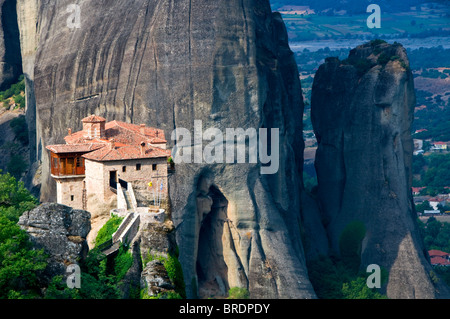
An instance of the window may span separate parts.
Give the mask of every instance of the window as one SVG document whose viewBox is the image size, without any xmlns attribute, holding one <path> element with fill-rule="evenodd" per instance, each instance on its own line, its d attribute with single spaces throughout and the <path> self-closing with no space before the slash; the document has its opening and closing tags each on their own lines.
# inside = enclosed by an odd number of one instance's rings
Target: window
<svg viewBox="0 0 450 319">
<path fill-rule="evenodd" d="M 126 166 L 123 166 L 122 168 L 122 172 L 125 173 L 126 171 Z"/>
<path fill-rule="evenodd" d="M 141 164 L 136 164 L 136 170 L 139 171 L 141 170 Z"/>
<path fill-rule="evenodd" d="M 77 157 L 76 160 L 76 167 L 81 168 L 79 167 L 84 167 L 83 158 L 79 157 Z"/>
<path fill-rule="evenodd" d="M 73 203 L 74 199 L 74 195 L 71 195 L 71 200 Z"/>
<path fill-rule="evenodd" d="M 155 171 L 157 170 L 157 164 L 152 164 L 152 170 Z"/>
</svg>

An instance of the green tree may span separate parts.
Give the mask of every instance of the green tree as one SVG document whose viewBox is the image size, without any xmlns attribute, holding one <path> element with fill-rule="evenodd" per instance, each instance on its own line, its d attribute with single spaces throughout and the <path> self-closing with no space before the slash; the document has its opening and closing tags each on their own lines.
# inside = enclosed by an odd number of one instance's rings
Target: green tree
<svg viewBox="0 0 450 319">
<path fill-rule="evenodd" d="M 234 287 L 229 290 L 229 297 L 226 299 L 249 299 L 249 292 L 247 289 L 239 287 Z"/>
<path fill-rule="evenodd" d="M 0 298 L 16 297 L 20 296 L 29 298 L 38 295 L 39 288 L 37 278 L 38 272 L 44 270 L 46 266 L 46 257 L 43 250 L 33 250 L 27 233 L 23 230 L 14 222 L 7 217 L 0 214 Z"/>
<path fill-rule="evenodd" d="M 0 169 L 0 213 L 8 217 L 11 221 L 17 222 L 22 213 L 28 210 L 30 210 L 37 206 L 38 200 L 32 196 L 28 190 L 25 187 L 23 182 L 19 182 L 12 176 L 8 173 L 6 174 L 2 174 Z"/>
<path fill-rule="evenodd" d="M 416 211 L 420 213 L 424 213 L 425 210 L 431 210 L 433 209 L 430 205 L 428 201 L 424 201 L 423 203 L 419 204 L 416 205 Z"/>
<path fill-rule="evenodd" d="M 21 115 L 10 122 L 10 126 L 13 131 L 15 135 L 17 140 L 19 140 L 22 144 L 23 145 L 28 145 L 29 142 L 28 127 L 25 116 Z"/>
<path fill-rule="evenodd" d="M 9 173 L 13 176 L 18 179 L 22 176 L 23 172 L 26 170 L 27 164 L 23 158 L 21 154 L 13 154 L 10 160 L 7 165 L 7 169 Z"/>
<path fill-rule="evenodd" d="M 360 257 L 361 251 L 362 242 L 365 237 L 366 229 L 363 223 L 359 221 L 354 221 L 349 223 L 343 231 L 339 239 L 339 247 L 342 260 L 346 265 L 350 269 L 352 269 L 357 272 L 359 268 L 361 261 Z"/>
<path fill-rule="evenodd" d="M 358 278 L 348 283 L 343 283 L 342 292 L 343 298 L 348 299 L 386 299 L 387 297 L 379 293 L 374 289 L 368 288 L 365 277 L 358 277 Z"/>
<path fill-rule="evenodd" d="M 113 215 L 99 231 L 95 240 L 96 247 L 106 242 L 111 239 L 113 234 L 117 231 L 124 218 Z"/>
<path fill-rule="evenodd" d="M 43 250 L 34 250 L 29 239 L 28 234 L 17 225 L 18 218 L 27 210 L 34 208 L 38 202 L 26 189 L 22 182 L 18 182 L 14 177 L 9 174 L 1 174 L 0 170 L 0 298 L 30 298 L 39 294 L 39 289 L 37 280 L 39 272 L 45 269 L 46 265 L 46 257 Z"/>
</svg>

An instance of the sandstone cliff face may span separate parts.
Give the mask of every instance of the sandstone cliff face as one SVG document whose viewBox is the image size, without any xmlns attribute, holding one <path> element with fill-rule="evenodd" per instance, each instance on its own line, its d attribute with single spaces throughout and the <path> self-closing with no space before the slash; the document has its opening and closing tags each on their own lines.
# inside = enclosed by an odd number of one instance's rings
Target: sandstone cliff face
<svg viewBox="0 0 450 319">
<path fill-rule="evenodd" d="M 31 168 L 27 177 L 28 181 L 26 183 L 29 189 L 32 180 L 36 172 L 40 167 L 37 161 L 41 157 L 37 154 L 42 150 L 38 150 L 38 146 L 36 132 L 36 105 L 34 91 L 34 77 L 35 57 L 38 44 L 38 32 L 40 24 L 38 20 L 38 9 L 40 6 L 40 0 L 17 0 L 17 23 L 19 28 L 20 34 L 19 40 L 22 64 L 22 71 L 24 75 L 26 87 L 25 93 L 26 105 L 26 115 L 29 131 L 30 162 L 35 163 Z"/>
<path fill-rule="evenodd" d="M 386 289 L 388 298 L 434 298 L 445 291 L 437 290 L 430 277 L 431 267 L 428 261 L 416 226 L 411 191 L 411 166 L 413 145 L 410 132 L 415 104 L 415 97 L 413 79 L 405 49 L 400 45 L 368 43 L 352 50 L 347 61 L 340 61 L 336 58 L 330 58 L 319 68 L 314 82 L 312 94 L 312 121 L 319 145 L 316 157 L 316 166 L 319 184 L 318 195 L 326 229 L 334 252 L 339 253 L 339 241 L 344 230 L 351 222 L 358 221 L 363 223 L 366 230 L 361 252 L 362 267 L 376 263 L 390 272 Z"/>
<path fill-rule="evenodd" d="M 90 224 L 90 215 L 87 211 L 75 210 L 67 206 L 51 203 L 45 203 L 28 212 L 26 212 L 20 217 L 19 224 L 21 228 L 27 231 L 33 244 L 36 249 L 44 249 L 49 256 L 47 269 L 46 267 L 42 278 L 48 281 L 53 277 L 59 275 L 66 275 L 66 268 L 71 264 L 78 264 L 80 259 L 86 258 L 89 249 L 87 243 L 86 238 L 91 229 Z"/>
<path fill-rule="evenodd" d="M 193 296 L 197 287 L 204 285 L 213 288 L 240 286 L 248 288 L 252 297 L 311 298 L 315 296 L 307 276 L 300 236 L 300 201 L 303 140 L 301 122 L 303 106 L 297 68 L 288 44 L 287 34 L 280 16 L 271 12 L 268 1 L 254 0 L 210 1 L 203 0 L 115 1 L 78 1 L 81 11 L 81 29 L 71 29 L 66 22 L 70 15 L 66 10 L 72 0 L 46 1 L 20 0 L 36 19 L 21 20 L 21 30 L 28 30 L 27 38 L 37 42 L 35 55 L 28 44 L 29 61 L 34 60 L 34 74 L 30 79 L 34 82 L 37 153 L 42 165 L 41 200 L 54 199 L 55 187 L 50 175 L 45 145 L 61 142 L 69 127 L 75 130 L 80 129 L 80 119 L 89 114 L 98 113 L 110 120 L 116 119 L 136 123 L 143 123 L 165 129 L 168 140 L 173 129 L 183 127 L 193 132 L 194 120 L 201 120 L 204 128 L 215 127 L 223 131 L 227 128 L 280 128 L 280 168 L 275 175 L 260 175 L 260 164 L 180 164 L 171 178 L 172 217 L 175 223 L 188 296 Z M 220 265 L 218 273 L 198 273 L 203 269 L 209 269 L 208 265 Z M 211 243 L 211 247 L 200 247 L 200 239 L 205 236 Z M 208 232 L 204 224 L 213 225 L 212 232 Z M 216 249 L 212 258 L 207 252 Z"/>
</svg>

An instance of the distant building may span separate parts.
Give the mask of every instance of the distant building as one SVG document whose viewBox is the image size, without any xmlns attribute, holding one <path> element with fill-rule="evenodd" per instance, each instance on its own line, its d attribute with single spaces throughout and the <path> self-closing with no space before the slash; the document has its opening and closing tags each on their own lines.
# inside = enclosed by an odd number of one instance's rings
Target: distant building
<svg viewBox="0 0 450 319">
<path fill-rule="evenodd" d="M 123 191 L 133 197 L 133 202 L 137 202 L 141 205 L 147 205 L 154 204 L 155 194 L 166 200 L 168 192 L 167 177 L 168 173 L 167 160 L 170 155 L 170 151 L 166 149 L 166 142 L 163 131 L 143 125 L 136 125 L 117 121 L 107 122 L 104 118 L 93 115 L 82 120 L 83 130 L 73 134 L 69 128 L 69 135 L 65 137 L 66 144 L 54 145 L 47 146 L 51 157 L 51 174 L 57 184 L 57 202 L 69 206 L 90 211 L 107 210 L 117 207 L 118 197 L 126 199 L 126 194 L 118 194 Z"/>
<path fill-rule="evenodd" d="M 439 250 L 429 250 L 428 253 L 430 257 L 430 261 L 432 266 L 450 266 L 450 254 Z"/>
<path fill-rule="evenodd" d="M 427 201 L 432 197 L 428 195 L 422 196 L 418 195 L 420 196 L 414 196 L 413 199 L 415 204 L 418 205 L 416 204 L 421 204 L 425 201 Z"/>
<path fill-rule="evenodd" d="M 414 196 L 420 195 L 420 192 L 424 189 L 426 189 L 426 187 L 412 187 L 412 192 Z"/>
<path fill-rule="evenodd" d="M 437 151 L 447 150 L 448 147 L 446 142 L 435 142 L 431 143 L 433 144 L 432 150 L 439 150 Z"/>
<path fill-rule="evenodd" d="M 434 216 L 439 215 L 441 214 L 439 210 L 424 210 L 424 215 L 427 216 Z"/>
<path fill-rule="evenodd" d="M 423 149 L 423 140 L 419 139 L 413 139 L 414 145 L 414 150 L 417 151 L 418 151 Z"/>
<path fill-rule="evenodd" d="M 430 206 L 435 210 L 439 210 L 439 206 L 445 206 L 447 204 L 447 200 L 445 198 L 441 197 L 434 197 L 429 199 Z"/>
</svg>

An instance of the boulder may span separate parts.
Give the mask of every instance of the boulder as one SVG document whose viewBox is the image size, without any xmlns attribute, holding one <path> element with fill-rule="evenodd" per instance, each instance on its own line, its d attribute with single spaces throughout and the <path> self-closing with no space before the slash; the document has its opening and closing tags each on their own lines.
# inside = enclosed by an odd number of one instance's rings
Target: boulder
<svg viewBox="0 0 450 319">
<path fill-rule="evenodd" d="M 78 263 L 87 256 L 88 248 L 86 238 L 90 230 L 90 213 L 85 211 L 72 209 L 71 207 L 53 203 L 45 203 L 32 210 L 24 213 L 20 218 L 18 223 L 29 235 L 35 249 L 43 249 L 49 255 L 48 262 L 48 266 L 45 271 L 44 275 L 48 280 L 57 275 L 66 275 L 67 266 Z"/>
</svg>

